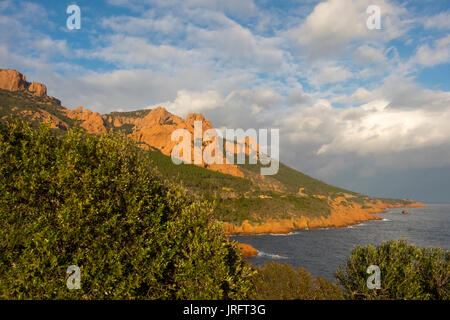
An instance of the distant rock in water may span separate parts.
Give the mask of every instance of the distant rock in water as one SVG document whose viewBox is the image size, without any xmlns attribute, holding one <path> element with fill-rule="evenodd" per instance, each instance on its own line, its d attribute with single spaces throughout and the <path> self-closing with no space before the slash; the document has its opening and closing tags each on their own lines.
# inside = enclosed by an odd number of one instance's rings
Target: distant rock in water
<svg viewBox="0 0 450 320">
<path fill-rule="evenodd" d="M 405 209 L 405 210 L 402 211 L 402 214 L 406 214 L 404 215 L 409 214 L 409 211 Z"/>
</svg>

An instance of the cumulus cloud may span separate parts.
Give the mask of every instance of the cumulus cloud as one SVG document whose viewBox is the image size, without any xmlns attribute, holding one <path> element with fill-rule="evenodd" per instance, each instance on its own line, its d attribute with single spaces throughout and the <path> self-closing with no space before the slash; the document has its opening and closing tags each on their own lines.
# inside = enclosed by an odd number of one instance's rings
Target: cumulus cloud
<svg viewBox="0 0 450 320">
<path fill-rule="evenodd" d="M 382 30 L 368 30 L 366 23 L 369 16 L 366 11 L 369 5 L 373 5 L 373 1 L 369 0 L 329 0 L 320 3 L 316 6 L 313 11 L 300 26 L 290 31 L 290 36 L 297 40 L 301 46 L 306 47 L 311 57 L 327 56 L 335 54 L 347 44 L 353 41 L 374 39 L 385 42 L 400 36 L 406 31 L 406 23 L 401 16 L 406 13 L 404 9 L 386 0 L 378 1 L 376 5 L 381 8 Z"/>
<path fill-rule="evenodd" d="M 357 108 L 349 108 L 342 111 L 335 111 L 333 120 L 339 129 L 335 134 L 331 142 L 321 146 L 317 152 L 318 155 L 352 152 L 363 156 L 369 154 L 396 153 L 410 149 L 419 149 L 425 147 L 440 145 L 449 141 L 450 131 L 447 124 L 450 120 L 450 114 L 449 110 L 439 113 L 432 113 L 421 110 L 395 110 L 387 108 L 388 101 L 375 101 Z"/>
<path fill-rule="evenodd" d="M 252 89 L 237 89 L 225 95 L 213 90 L 203 91 L 198 91 L 180 90 L 173 101 L 159 102 L 149 107 L 161 106 L 166 108 L 171 112 L 180 116 L 185 116 L 189 113 L 204 113 L 208 114 L 208 111 L 220 112 L 219 107 L 229 113 L 235 113 L 236 117 L 241 117 L 245 109 L 249 110 L 252 115 L 258 114 L 263 110 L 267 110 L 272 109 L 279 105 L 283 100 L 282 96 L 271 88 L 257 87 Z M 223 125 L 223 121 L 219 121 L 218 125 Z M 218 119 L 213 114 L 212 119 Z"/>
<path fill-rule="evenodd" d="M 355 53 L 355 56 L 357 60 L 361 63 L 368 63 L 366 64 L 378 63 L 386 61 L 386 58 L 384 53 L 382 49 L 373 47 L 366 44 L 362 45 L 362 46 L 358 47 Z"/>
<path fill-rule="evenodd" d="M 199 92 L 195 92 L 184 90 L 177 91 L 177 95 L 174 101 L 169 101 L 156 104 L 162 106 L 169 111 L 180 116 L 184 117 L 189 113 L 199 113 L 204 112 L 211 109 L 215 109 L 224 105 L 224 100 L 218 92 L 214 91 Z M 149 107 L 153 108 L 154 106 Z"/>
<path fill-rule="evenodd" d="M 446 63 L 450 61 L 450 34 L 444 37 L 436 40 L 431 48 L 428 44 L 420 46 L 417 51 L 414 57 L 412 58 L 412 62 L 428 67 L 433 66 L 439 64 Z"/>
<path fill-rule="evenodd" d="M 179 33 L 183 30 L 183 23 L 181 19 L 170 14 L 160 17 L 152 10 L 148 10 L 139 17 L 131 16 L 115 16 L 103 18 L 101 22 L 102 26 L 116 32 L 122 33 L 126 33 L 134 35 L 143 35 L 151 32 L 155 33 L 156 32 L 161 33 L 166 35 L 169 34 L 173 35 Z"/>
<path fill-rule="evenodd" d="M 278 121 L 293 144 L 311 143 L 315 145 L 315 153 L 320 156 L 329 156 L 349 154 L 354 154 L 363 157 L 373 154 L 380 155 L 393 155 L 415 149 L 419 154 L 421 149 L 450 145 L 450 92 L 435 91 L 421 88 L 409 79 L 393 78 L 388 78 L 380 88 L 370 91 L 360 87 L 350 96 L 345 98 L 347 102 L 351 102 L 359 105 L 342 109 L 334 107 L 330 101 L 322 99 L 317 101 L 310 107 L 292 108 Z M 446 163 L 450 165 L 450 159 L 446 159 Z M 339 102 L 344 98 L 340 97 Z"/>
<path fill-rule="evenodd" d="M 185 49 L 170 45 L 156 45 L 150 42 L 145 38 L 116 34 L 109 37 L 107 46 L 93 50 L 89 50 L 85 51 L 84 55 L 102 59 L 109 62 L 113 62 L 125 67 L 132 67 L 141 66 L 159 68 L 164 68 L 168 69 L 177 66 L 192 65 L 192 61 L 199 61 L 199 53 L 194 51 Z"/>
<path fill-rule="evenodd" d="M 448 11 L 446 12 L 442 12 L 436 15 L 431 17 L 427 17 L 423 19 L 423 23 L 425 28 L 428 29 L 433 29 L 446 30 L 450 29 L 450 12 Z"/>
<path fill-rule="evenodd" d="M 316 68 L 310 71 L 309 80 L 310 83 L 316 86 L 320 86 L 325 84 L 342 82 L 347 80 L 352 77 L 352 73 L 348 70 L 341 66 L 333 65 L 327 65 Z"/>
<path fill-rule="evenodd" d="M 142 10 L 147 7 L 151 6 L 151 7 L 174 8 L 188 9 L 199 8 L 223 12 L 227 14 L 241 18 L 252 17 L 257 11 L 257 7 L 253 0 L 229 0 L 225 1 L 219 0 L 192 0 L 188 1 L 180 0 L 108 0 L 108 3 L 119 6 L 124 6 L 136 10 Z"/>
<path fill-rule="evenodd" d="M 311 102 L 313 98 L 310 94 L 304 92 L 303 87 L 301 84 L 297 83 L 294 88 L 290 90 L 286 99 L 286 104 L 289 105 L 302 105 Z"/>
</svg>

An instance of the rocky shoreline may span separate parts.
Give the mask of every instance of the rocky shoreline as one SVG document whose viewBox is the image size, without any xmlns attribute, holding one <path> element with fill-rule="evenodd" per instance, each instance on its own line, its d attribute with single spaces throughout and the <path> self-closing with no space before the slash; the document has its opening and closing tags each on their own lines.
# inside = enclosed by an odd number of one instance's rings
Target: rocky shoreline
<svg viewBox="0 0 450 320">
<path fill-rule="evenodd" d="M 338 199 L 339 202 L 334 201 L 332 204 L 332 211 L 330 215 L 326 217 L 315 218 L 311 219 L 303 216 L 296 218 L 278 220 L 270 219 L 262 223 L 252 223 L 246 220 L 240 225 L 224 222 L 225 232 L 228 235 L 276 234 L 285 234 L 293 232 L 297 230 L 307 230 L 323 228 L 332 228 L 345 227 L 373 220 L 383 220 L 374 213 L 384 213 L 386 209 L 394 208 L 419 207 L 424 207 L 424 204 L 417 202 L 413 202 L 407 205 L 395 205 L 384 203 L 378 200 L 376 204 L 371 204 L 364 207 L 356 203 L 348 202 L 342 199 Z"/>
<path fill-rule="evenodd" d="M 408 205 L 395 205 L 379 202 L 369 209 L 353 203 L 351 207 L 334 204 L 332 213 L 326 218 L 322 217 L 318 219 L 309 219 L 305 217 L 277 220 L 270 219 L 264 223 L 260 224 L 253 224 L 246 220 L 241 225 L 237 225 L 224 222 L 226 235 L 244 235 L 267 234 L 287 234 L 299 230 L 310 230 L 324 228 L 335 228 L 346 227 L 367 221 L 376 220 L 383 220 L 374 213 L 386 213 L 385 209 L 399 208 L 425 207 L 424 203 L 414 202 Z M 243 257 L 247 258 L 257 256 L 259 251 L 249 244 L 241 243 L 237 243 Z"/>
</svg>

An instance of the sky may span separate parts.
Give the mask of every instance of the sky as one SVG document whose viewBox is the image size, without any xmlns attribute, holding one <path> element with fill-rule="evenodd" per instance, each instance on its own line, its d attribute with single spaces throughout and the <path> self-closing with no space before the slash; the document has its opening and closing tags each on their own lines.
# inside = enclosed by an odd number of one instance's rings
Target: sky
<svg viewBox="0 0 450 320">
<path fill-rule="evenodd" d="M 450 203 L 450 2 L 446 0 L 397 1 L 393 0 L 277 0 L 174 0 L 34 1 L 0 0 L 0 68 L 13 68 L 26 75 L 28 80 L 47 84 L 49 94 L 62 100 L 63 105 L 73 108 L 80 106 L 102 113 L 134 110 L 162 106 L 180 117 L 194 112 L 203 114 L 218 128 L 278 128 L 280 132 L 280 160 L 290 166 L 328 183 L 373 196 L 407 198 L 430 203 Z M 81 29 L 67 29 L 67 6 L 77 4 L 81 11 Z M 380 8 L 380 30 L 366 27 L 372 13 L 366 10 L 371 4 Z"/>
</svg>

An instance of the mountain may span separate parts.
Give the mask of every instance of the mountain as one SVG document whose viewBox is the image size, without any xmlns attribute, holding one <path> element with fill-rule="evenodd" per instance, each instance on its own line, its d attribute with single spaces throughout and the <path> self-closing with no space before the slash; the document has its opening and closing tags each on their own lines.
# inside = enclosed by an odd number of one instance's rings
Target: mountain
<svg viewBox="0 0 450 320">
<path fill-rule="evenodd" d="M 202 114 L 190 114 L 184 119 L 168 112 L 163 107 L 127 112 L 113 112 L 103 115 L 84 108 L 70 109 L 62 106 L 60 100 L 46 95 L 46 85 L 34 82 L 28 83 L 22 74 L 17 71 L 8 69 L 0 69 L 0 121 L 5 122 L 12 117 L 23 119 L 37 126 L 41 123 L 47 123 L 56 131 L 62 134 L 77 124 L 88 133 L 98 135 L 108 131 L 121 132 L 137 142 L 140 147 L 148 151 L 162 179 L 181 184 L 191 193 L 200 198 L 213 202 L 215 206 L 215 217 L 225 223 L 225 230 L 228 234 L 287 233 L 297 229 L 329 227 L 341 227 L 369 220 L 381 219 L 372 213 L 382 213 L 386 208 L 399 207 L 424 206 L 411 200 L 386 199 L 374 198 L 329 185 L 280 163 L 278 174 L 271 176 L 260 176 L 261 164 L 216 164 L 208 165 L 203 162 L 197 165 L 184 164 L 175 165 L 170 158 L 171 151 L 177 143 L 171 140 L 171 133 L 177 129 L 185 129 L 193 134 L 195 121 L 202 121 L 202 130 L 213 129 L 213 125 Z M 225 144 L 232 144 L 235 155 L 242 152 L 248 157 L 251 148 L 256 147 L 249 137 L 241 141 L 224 141 Z M 204 149 L 212 141 L 203 145 Z"/>
</svg>

